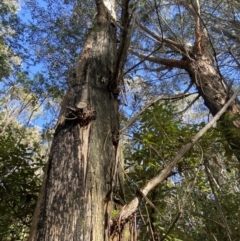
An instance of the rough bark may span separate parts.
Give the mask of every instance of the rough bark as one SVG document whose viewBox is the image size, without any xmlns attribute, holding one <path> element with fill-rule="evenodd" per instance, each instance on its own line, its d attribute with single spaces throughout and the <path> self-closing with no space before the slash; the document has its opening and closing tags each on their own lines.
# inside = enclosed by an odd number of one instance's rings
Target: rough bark
<svg viewBox="0 0 240 241">
<path fill-rule="evenodd" d="M 190 60 L 187 70 L 192 81 L 196 86 L 200 95 L 201 95 L 204 100 L 205 105 L 207 106 L 213 116 L 221 109 L 224 104 L 228 101 L 231 96 L 232 92 L 216 68 L 213 57 L 211 55 L 207 50 L 204 54 L 198 55 L 193 52 L 194 56 L 194 61 Z M 223 135 L 225 136 L 235 155 L 240 162 L 240 104 L 237 98 L 231 105 L 223 116 L 220 120 L 220 122 Z"/>
<path fill-rule="evenodd" d="M 215 116 L 218 112 L 225 104 L 230 98 L 232 94 L 231 86 L 228 86 L 226 82 L 222 76 L 217 65 L 215 57 L 212 54 L 208 46 L 212 46 L 208 34 L 207 30 L 204 24 L 200 18 L 200 8 L 199 1 L 195 0 L 195 8 L 192 4 L 188 6 L 189 10 L 195 18 L 195 42 L 192 48 L 186 50 L 184 58 L 188 60 L 188 65 L 185 69 L 188 73 L 192 82 L 196 85 L 199 93 L 202 97 L 206 106 L 207 106 L 213 116 Z M 240 104 L 237 99 L 231 104 L 226 113 L 222 117 L 220 121 L 222 132 L 231 147 L 234 154 L 240 162 Z"/>
<path fill-rule="evenodd" d="M 34 217 L 29 240 L 45 240 L 64 241 L 68 240 L 97 241 L 108 240 L 108 223 L 110 219 L 109 215 L 111 203 L 110 197 L 114 186 L 116 150 L 118 143 L 118 101 L 108 88 L 115 62 L 116 52 L 116 31 L 110 15 L 102 1 L 96 1 L 98 13 L 95 22 L 90 30 L 76 68 L 73 72 L 69 82 L 69 87 L 63 102 L 57 127 L 55 132 L 48 164 L 46 168 L 44 180 Z"/>
</svg>

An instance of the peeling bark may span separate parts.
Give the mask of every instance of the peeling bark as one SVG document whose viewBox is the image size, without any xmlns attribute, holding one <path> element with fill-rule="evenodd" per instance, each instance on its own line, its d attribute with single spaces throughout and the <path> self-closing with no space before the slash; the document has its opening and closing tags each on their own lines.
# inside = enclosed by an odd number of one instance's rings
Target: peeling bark
<svg viewBox="0 0 240 241">
<path fill-rule="evenodd" d="M 211 45 L 208 35 L 207 30 L 203 24 L 202 20 L 200 18 L 200 8 L 198 0 L 196 0 L 196 8 L 192 7 L 191 10 L 195 18 L 196 26 L 195 43 L 192 49 L 186 56 L 188 60 L 188 67 L 184 69 L 188 72 L 188 73 L 192 82 L 196 85 L 199 93 L 202 97 L 206 106 L 207 106 L 213 116 L 215 116 L 218 112 L 225 104 L 230 98 L 233 92 L 227 84 L 218 69 L 214 58 L 209 49 Z M 236 99 L 231 105 L 219 121 L 222 127 L 222 132 L 231 147 L 233 152 L 240 162 L 240 102 Z"/>
<path fill-rule="evenodd" d="M 191 61 L 187 69 L 186 69 L 191 79 L 196 86 L 200 95 L 201 95 L 204 100 L 205 105 L 207 106 L 213 116 L 216 114 L 229 99 L 232 93 L 224 80 L 220 75 L 216 69 L 213 61 L 210 56 L 203 55 L 199 57 L 196 61 Z M 240 104 L 238 100 L 235 100 L 228 109 L 224 116 L 220 120 L 222 127 L 222 131 L 233 151 L 235 155 L 240 162 L 240 134 L 239 130 L 240 124 Z M 225 118 L 227 114 L 229 118 Z"/>
<path fill-rule="evenodd" d="M 108 226 L 109 215 L 104 208 L 106 203 L 112 200 L 106 200 L 113 188 L 116 153 L 117 142 L 112 140 L 112 130 L 119 129 L 118 114 L 118 102 L 107 87 L 111 80 L 111 71 L 114 67 L 116 55 L 116 31 L 108 12 L 101 0 L 97 2 L 98 15 L 95 22 L 90 30 L 76 68 L 69 82 L 69 88 L 63 102 L 57 127 L 55 133 L 42 187 L 34 217 L 29 240 L 52 240 L 56 241 L 79 240 L 103 241 L 108 239 L 106 230 Z"/>
</svg>

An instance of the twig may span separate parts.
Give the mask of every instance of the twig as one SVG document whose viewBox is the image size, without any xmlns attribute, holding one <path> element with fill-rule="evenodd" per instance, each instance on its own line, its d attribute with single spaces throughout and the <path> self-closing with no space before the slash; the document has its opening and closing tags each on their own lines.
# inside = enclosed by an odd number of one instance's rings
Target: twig
<svg viewBox="0 0 240 241">
<path fill-rule="evenodd" d="M 180 210 L 174 220 L 166 233 L 161 240 L 161 241 L 165 240 L 165 239 L 174 227 L 178 220 L 181 216 L 182 215 L 182 211 Z"/>
<path fill-rule="evenodd" d="M 228 238 L 231 241 L 232 241 L 231 234 L 232 234 L 227 222 L 227 221 L 222 211 L 220 201 L 219 203 L 218 195 L 216 194 L 212 180 L 212 176 L 210 171 L 208 167 L 206 161 L 205 164 L 205 169 L 210 186 L 213 194 L 217 209 L 219 212 L 225 228 L 227 232 Z"/>
<path fill-rule="evenodd" d="M 154 234 L 152 227 L 152 223 L 149 215 L 148 209 L 145 203 L 145 207 L 147 215 L 147 216 L 149 223 L 150 230 L 151 232 L 152 240 L 155 241 Z"/>
<path fill-rule="evenodd" d="M 121 129 L 120 132 L 122 133 L 136 121 L 142 114 L 143 113 L 150 107 L 152 106 L 157 102 L 163 100 L 178 100 L 182 98 L 187 97 L 191 95 L 198 93 L 196 91 L 195 93 L 185 94 L 179 94 L 169 97 L 167 97 L 161 96 L 157 98 L 148 104 L 145 105 L 145 107 L 129 120 L 126 126 Z"/>
<path fill-rule="evenodd" d="M 140 61 L 132 67 L 122 74 L 124 75 L 128 74 L 130 72 L 138 66 L 148 59 L 148 57 L 149 57 L 160 49 L 162 48 L 163 44 L 161 44 L 161 45 L 151 52 Z"/>
<path fill-rule="evenodd" d="M 176 114 L 178 114 L 176 115 L 182 114 L 188 110 L 200 97 L 200 95 L 197 95 L 195 99 L 194 97 L 194 99 L 190 104 L 189 103 L 187 107 L 182 110 L 175 113 Z"/>
</svg>

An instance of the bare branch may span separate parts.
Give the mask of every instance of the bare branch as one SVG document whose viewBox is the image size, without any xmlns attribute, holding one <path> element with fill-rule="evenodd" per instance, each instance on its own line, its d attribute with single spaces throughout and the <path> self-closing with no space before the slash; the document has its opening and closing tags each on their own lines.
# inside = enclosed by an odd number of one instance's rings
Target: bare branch
<svg viewBox="0 0 240 241">
<path fill-rule="evenodd" d="M 139 62 L 133 66 L 125 72 L 124 71 L 124 75 L 125 75 L 130 72 L 145 61 L 149 57 L 156 52 L 162 47 L 162 44 L 154 50 Z M 130 48 L 129 52 L 131 50 Z"/>
<path fill-rule="evenodd" d="M 201 26 L 198 24 L 202 23 L 200 21 L 200 7 L 199 0 L 196 0 L 192 1 L 194 0 L 189 1 L 183 0 L 178 1 L 184 6 L 195 19 L 196 23 L 197 26 L 195 27 L 199 28 Z"/>
<path fill-rule="evenodd" d="M 168 235 L 174 227 L 178 220 L 181 216 L 182 214 L 182 210 L 180 210 L 172 223 L 168 230 L 164 236 L 161 240 L 161 241 L 165 240 Z"/>
<path fill-rule="evenodd" d="M 205 171 L 207 175 L 208 180 L 213 194 L 217 209 L 220 215 L 224 225 L 225 230 L 226 229 L 228 236 L 229 240 L 232 241 L 231 236 L 232 234 L 226 219 L 222 211 L 221 205 L 219 201 L 217 193 L 215 191 L 214 185 L 212 181 L 213 176 L 212 176 L 211 172 L 208 167 L 207 163 L 205 161 Z"/>
<path fill-rule="evenodd" d="M 195 20 L 195 45 L 194 43 L 195 52 L 201 55 L 203 55 L 202 54 L 206 47 L 208 42 L 208 37 L 207 30 L 204 25 L 200 15 L 201 14 L 199 0 L 189 1 L 184 0 L 180 0 L 180 2 L 189 12 L 194 18 Z"/>
<path fill-rule="evenodd" d="M 146 211 L 149 224 L 149 227 L 151 232 L 152 240 L 155 241 L 156 241 L 154 237 L 154 233 L 152 227 L 153 224 L 152 224 L 150 216 L 148 210 L 146 203 L 145 206 Z"/>
<path fill-rule="evenodd" d="M 188 65 L 188 61 L 182 60 L 170 59 L 166 59 L 154 57 L 151 57 L 137 52 L 132 49 L 129 50 L 129 51 L 136 56 L 138 56 L 140 58 L 145 59 L 151 62 L 168 66 L 170 68 L 176 67 L 177 68 L 183 69 L 187 69 Z"/>
<path fill-rule="evenodd" d="M 239 41 L 240 41 L 240 40 L 239 36 L 236 35 L 232 33 L 232 32 L 225 28 L 223 28 L 219 25 L 214 25 L 216 26 L 211 26 L 211 30 L 219 34 L 224 35 L 232 40 Z"/>
<path fill-rule="evenodd" d="M 191 95 L 195 94 L 197 93 L 192 93 L 188 94 L 178 94 L 174 96 L 167 97 L 161 96 L 157 98 L 144 106 L 142 110 L 138 112 L 135 116 L 130 119 L 125 127 L 120 130 L 121 134 L 122 133 L 136 121 L 140 116 L 141 115 L 150 107 L 152 106 L 159 101 L 164 100 L 177 100 L 187 97 Z"/>
<path fill-rule="evenodd" d="M 175 114 L 179 115 L 177 114 L 182 114 L 188 110 L 200 97 L 200 95 L 198 95 L 193 99 L 195 100 L 191 101 L 191 103 L 187 105 L 187 107 L 182 110 L 175 113 Z"/>
<path fill-rule="evenodd" d="M 115 65 L 115 69 L 113 70 L 111 83 L 113 83 L 117 86 L 110 86 L 112 90 L 113 89 L 117 89 L 118 84 L 122 81 L 123 69 L 127 56 L 127 54 L 130 44 L 131 39 L 135 26 L 137 11 L 137 1 L 135 0 L 134 3 L 131 14 L 129 14 L 130 10 L 129 8 L 130 1 L 128 0 L 124 0 L 122 11 L 121 21 L 122 25 L 120 36 L 121 36 L 120 43 L 117 54 L 117 60 Z"/>
<path fill-rule="evenodd" d="M 152 31 L 151 30 L 140 23 L 138 21 L 138 26 L 145 32 L 151 36 L 153 38 L 160 43 L 164 43 L 165 44 L 169 47 L 177 51 L 184 53 L 186 52 L 183 46 L 184 45 L 179 44 L 176 42 L 170 39 L 164 38 L 163 38 Z"/>
<path fill-rule="evenodd" d="M 222 29 L 220 30 L 222 34 L 222 37 L 227 47 L 228 51 L 235 61 L 237 64 L 239 68 L 240 66 L 240 64 L 237 58 L 232 51 L 232 48 L 228 43 L 224 35 L 224 30 Z"/>
</svg>

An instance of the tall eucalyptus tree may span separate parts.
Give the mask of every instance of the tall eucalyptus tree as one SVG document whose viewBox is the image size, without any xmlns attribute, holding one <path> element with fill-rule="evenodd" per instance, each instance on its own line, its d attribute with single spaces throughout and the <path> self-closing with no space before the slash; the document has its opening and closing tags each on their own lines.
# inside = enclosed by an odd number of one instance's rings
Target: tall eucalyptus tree
<svg viewBox="0 0 240 241">
<path fill-rule="evenodd" d="M 110 230 L 110 220 L 113 198 L 113 189 L 118 185 L 119 189 L 117 161 L 117 149 L 119 136 L 118 103 L 117 97 L 118 93 L 118 84 L 114 74 L 119 78 L 119 70 L 115 68 L 116 64 L 124 61 L 124 57 L 117 57 L 126 55 L 126 50 L 121 54 L 117 54 L 116 23 L 115 4 L 114 0 L 96 1 L 97 12 L 89 31 L 78 61 L 68 80 L 69 86 L 63 101 L 52 144 L 51 151 L 45 173 L 43 184 L 35 212 L 29 240 L 109 240 Z"/>
</svg>

